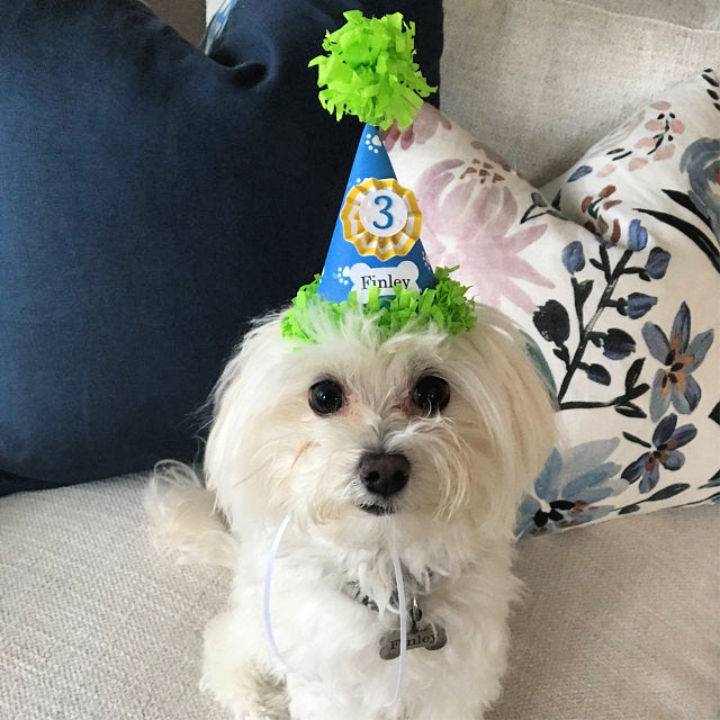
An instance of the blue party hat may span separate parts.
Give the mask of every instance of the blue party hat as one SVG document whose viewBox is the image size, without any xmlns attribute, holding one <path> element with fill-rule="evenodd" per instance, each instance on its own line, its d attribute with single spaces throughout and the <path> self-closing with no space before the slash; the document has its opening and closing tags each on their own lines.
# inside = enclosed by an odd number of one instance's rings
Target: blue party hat
<svg viewBox="0 0 720 720">
<path fill-rule="evenodd" d="M 377 130 L 366 124 L 357 150 L 326 259 L 318 290 L 319 295 L 332 302 L 343 302 L 353 291 L 361 304 L 367 303 L 370 288 L 377 287 L 381 298 L 393 298 L 396 287 L 420 292 L 435 285 L 435 278 L 420 239 L 422 216 L 413 192 L 398 183 L 389 158 Z"/>
<path fill-rule="evenodd" d="M 309 65 L 318 67 L 319 102 L 339 120 L 345 114 L 354 115 L 365 124 L 343 198 L 322 275 L 300 288 L 281 321 L 282 336 L 296 341 L 314 342 L 314 315 L 325 312 L 335 323 L 359 311 L 372 318 L 382 339 L 409 327 L 417 332 L 431 324 L 452 335 L 471 329 L 475 323 L 474 302 L 465 296 L 468 289 L 450 277 L 452 269 L 438 268 L 433 273 L 420 239 L 423 219 L 413 192 L 399 184 L 377 129 L 386 130 L 395 122 L 401 130 L 410 124 L 423 101 L 434 89 L 428 85 L 414 60 L 414 22 L 406 23 L 399 12 L 379 18 L 366 18 L 358 11 L 347 11 L 345 25 L 326 35 L 322 48 L 328 53 L 314 58 Z"/>
</svg>

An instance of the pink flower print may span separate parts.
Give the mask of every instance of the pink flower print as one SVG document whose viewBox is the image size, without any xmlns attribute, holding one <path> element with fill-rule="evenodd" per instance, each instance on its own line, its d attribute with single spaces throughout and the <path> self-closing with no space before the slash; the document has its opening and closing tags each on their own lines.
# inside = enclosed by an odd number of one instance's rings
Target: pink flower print
<svg viewBox="0 0 720 720">
<path fill-rule="evenodd" d="M 424 103 L 418 112 L 413 123 L 401 132 L 395 122 L 382 136 L 386 149 L 390 152 L 399 139 L 401 149 L 406 150 L 415 143 L 419 145 L 424 143 L 434 136 L 440 126 L 448 130 L 452 128 L 452 122 L 433 106 L 428 103 Z"/>
<path fill-rule="evenodd" d="M 655 146 L 656 140 L 651 137 L 642 137 L 635 143 L 634 147 L 639 148 L 637 149 L 644 148 L 651 148 Z"/>
<path fill-rule="evenodd" d="M 645 158 L 634 157 L 630 162 L 628 167 L 631 172 L 633 172 L 643 167 L 648 164 L 648 160 Z"/>
<path fill-rule="evenodd" d="M 654 160 L 659 161 L 671 158 L 675 152 L 673 142 L 676 135 L 682 134 L 685 130 L 685 124 L 676 117 L 675 113 L 669 111 L 670 104 L 664 102 L 661 109 L 668 112 L 660 112 L 655 119 L 648 122 L 645 127 L 655 134 L 650 137 L 641 138 L 634 147 L 641 148 L 650 148 L 646 155 L 654 155 Z"/>
<path fill-rule="evenodd" d="M 462 168 L 467 164 L 460 160 L 447 160 L 436 164 L 423 173 L 417 187 L 418 201 L 423 210 L 423 242 L 432 262 L 437 265 L 459 266 L 456 277 L 462 282 L 471 286 L 479 301 L 499 308 L 503 301 L 510 302 L 529 314 L 535 310 L 537 304 L 516 281 L 521 280 L 540 287 L 553 288 L 554 284 L 520 256 L 523 250 L 540 238 L 547 228 L 547 224 L 531 223 L 521 226 L 517 224 L 518 204 L 511 190 L 504 184 L 481 185 L 476 175 L 461 179 Z"/>
<path fill-rule="evenodd" d="M 656 101 L 650 107 L 660 111 L 656 116 L 644 123 L 644 129 L 650 133 L 635 139 L 634 143 L 608 150 L 606 154 L 616 163 L 628 158 L 628 169 L 632 172 L 636 171 L 648 164 L 650 158 L 656 162 L 666 160 L 673 157 L 675 150 L 674 141 L 676 136 L 683 133 L 685 129 L 684 123 L 670 110 L 671 104 L 666 101 Z M 600 170 L 597 175 L 604 177 L 608 174 Z"/>
<path fill-rule="evenodd" d="M 493 184 L 506 181 L 508 174 L 514 174 L 507 162 L 498 154 L 478 141 L 473 141 L 471 145 L 474 149 L 482 151 L 478 156 L 472 158 L 471 162 L 466 162 L 464 168 L 458 172 L 459 179 L 463 180 L 467 177 L 474 176 L 480 185 Z"/>
<path fill-rule="evenodd" d="M 660 161 L 671 158 L 674 154 L 675 149 L 675 145 L 666 143 L 660 147 L 656 150 L 653 156 L 653 161 Z"/>
<path fill-rule="evenodd" d="M 473 141 L 471 144 L 473 148 L 482 150 L 488 160 L 498 166 L 506 172 L 511 172 L 511 166 L 505 159 L 496 152 L 478 141 Z"/>
<path fill-rule="evenodd" d="M 602 178 L 606 177 L 611 174 L 617 169 L 617 165 L 611 162 L 602 167 L 597 173 L 598 177 L 602 177 Z"/>
<path fill-rule="evenodd" d="M 679 119 L 675 119 L 670 122 L 670 130 L 676 135 L 682 134 L 685 130 L 685 126 L 683 122 Z"/>
</svg>

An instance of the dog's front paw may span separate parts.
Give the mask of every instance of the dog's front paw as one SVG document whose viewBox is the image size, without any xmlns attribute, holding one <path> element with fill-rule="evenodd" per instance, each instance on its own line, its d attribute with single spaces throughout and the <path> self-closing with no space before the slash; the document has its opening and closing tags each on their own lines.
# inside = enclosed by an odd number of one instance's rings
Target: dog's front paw
<svg viewBox="0 0 720 720">
<path fill-rule="evenodd" d="M 252 648 L 243 643 L 243 638 L 237 636 L 237 627 L 230 612 L 218 616 L 211 621 L 206 629 L 202 679 L 199 688 L 213 695 L 217 702 L 232 712 L 236 720 L 290 720 L 288 695 L 285 682 L 268 671 L 257 657 L 252 655 Z"/>
<path fill-rule="evenodd" d="M 257 674 L 252 673 L 243 677 L 238 677 L 238 681 L 229 685 L 220 686 L 215 678 L 210 678 L 205 674 L 200 683 L 200 689 L 213 695 L 214 699 L 233 714 L 234 720 L 290 720 L 287 696 L 284 684 L 275 682 L 271 678 L 264 676 L 260 678 Z"/>
</svg>

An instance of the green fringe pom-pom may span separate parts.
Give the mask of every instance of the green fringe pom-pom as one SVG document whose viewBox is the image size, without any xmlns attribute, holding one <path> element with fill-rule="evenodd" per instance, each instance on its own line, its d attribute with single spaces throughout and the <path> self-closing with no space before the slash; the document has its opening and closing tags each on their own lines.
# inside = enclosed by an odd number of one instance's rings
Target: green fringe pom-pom
<svg viewBox="0 0 720 720">
<path fill-rule="evenodd" d="M 281 330 L 283 337 L 310 343 L 316 342 L 311 333 L 312 324 L 308 317 L 308 307 L 320 305 L 333 323 L 339 325 L 348 314 L 361 310 L 364 314 L 373 318 L 381 341 L 410 326 L 415 330 L 422 329 L 432 324 L 451 335 L 471 330 L 476 322 L 474 301 L 466 297 L 467 288 L 449 277 L 457 268 L 435 268 L 436 286 L 419 292 L 397 287 L 394 296 L 387 303 L 382 303 L 378 288 L 371 288 L 367 304 L 360 305 L 354 292 L 350 293 L 348 299 L 339 303 L 327 301 L 317 295 L 320 278 L 318 274 L 311 283 L 301 287 L 281 320 Z"/>
<path fill-rule="evenodd" d="M 318 95 L 322 106 L 339 120 L 346 114 L 356 115 L 362 122 L 385 130 L 396 121 L 401 130 L 410 125 L 423 100 L 438 88 L 430 87 L 413 60 L 415 27 L 413 22 L 405 23 L 401 12 L 378 18 L 366 18 L 358 9 L 343 13 L 347 23 L 333 33 L 327 33 L 322 46 L 328 55 L 320 55 L 310 60 L 309 67 L 318 67 L 318 87 L 323 88 Z"/>
</svg>

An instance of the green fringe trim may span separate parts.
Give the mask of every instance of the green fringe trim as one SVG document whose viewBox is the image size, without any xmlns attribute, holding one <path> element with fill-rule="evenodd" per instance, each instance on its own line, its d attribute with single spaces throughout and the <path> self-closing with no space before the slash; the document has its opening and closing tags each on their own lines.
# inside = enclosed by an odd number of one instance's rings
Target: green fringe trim
<svg viewBox="0 0 720 720">
<path fill-rule="evenodd" d="M 312 282 L 300 288 L 290 307 L 281 319 L 281 330 L 284 338 L 314 343 L 315 339 L 310 334 L 312 326 L 308 316 L 309 307 L 321 306 L 334 324 L 340 325 L 346 316 L 359 311 L 373 318 L 381 341 L 406 328 L 413 331 L 420 330 L 432 325 L 452 335 L 471 330 L 475 324 L 475 301 L 466 297 L 467 288 L 449 277 L 458 268 L 436 268 L 435 273 L 436 284 L 434 288 L 426 289 L 421 292 L 396 287 L 394 296 L 388 301 L 380 296 L 378 287 L 371 288 L 367 304 L 362 305 L 358 302 L 355 292 L 351 292 L 347 300 L 340 302 L 327 301 L 317 294 L 320 276 L 316 275 Z"/>
<path fill-rule="evenodd" d="M 318 67 L 318 87 L 323 88 L 318 95 L 322 106 L 339 120 L 346 114 L 356 115 L 362 122 L 385 130 L 396 120 L 401 130 L 410 125 L 423 100 L 438 88 L 429 86 L 413 59 L 415 26 L 413 22 L 405 23 L 401 12 L 378 18 L 365 18 L 358 9 L 343 13 L 347 23 L 333 33 L 327 33 L 322 46 L 328 55 L 320 55 L 310 60 L 309 67 Z"/>
</svg>

